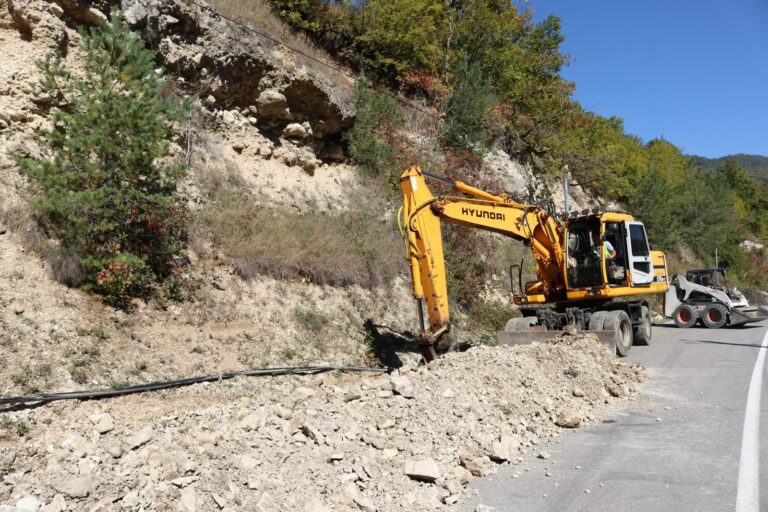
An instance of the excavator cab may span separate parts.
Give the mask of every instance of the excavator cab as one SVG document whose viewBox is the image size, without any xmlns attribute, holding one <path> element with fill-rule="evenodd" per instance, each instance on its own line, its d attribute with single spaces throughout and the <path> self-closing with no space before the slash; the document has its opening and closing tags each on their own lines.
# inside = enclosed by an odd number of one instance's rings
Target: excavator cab
<svg viewBox="0 0 768 512">
<path fill-rule="evenodd" d="M 656 288 L 666 288 L 666 262 L 661 252 L 651 252 L 643 224 L 627 214 L 614 212 L 581 216 L 570 218 L 566 225 L 566 260 L 565 273 L 568 300 L 606 298 L 656 292 Z M 653 258 L 659 261 L 654 265 Z"/>
</svg>

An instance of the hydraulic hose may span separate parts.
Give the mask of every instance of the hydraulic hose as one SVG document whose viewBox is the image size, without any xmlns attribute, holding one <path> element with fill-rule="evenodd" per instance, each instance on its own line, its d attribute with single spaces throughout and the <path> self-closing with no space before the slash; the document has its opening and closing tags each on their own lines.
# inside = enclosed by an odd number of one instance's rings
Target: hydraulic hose
<svg viewBox="0 0 768 512">
<path fill-rule="evenodd" d="M 51 401 L 75 399 L 82 400 L 107 398 L 137 393 L 162 390 L 206 382 L 212 382 L 230 379 L 240 376 L 308 375 L 332 371 L 353 372 L 388 373 L 393 369 L 389 368 L 377 368 L 334 366 L 309 366 L 305 367 L 293 367 L 253 369 L 229 372 L 215 375 L 209 375 L 166 381 L 155 382 L 118 388 L 47 393 L 6 397 L 0 397 L 0 405 L 11 405 L 38 402 L 46 403 Z"/>
</svg>

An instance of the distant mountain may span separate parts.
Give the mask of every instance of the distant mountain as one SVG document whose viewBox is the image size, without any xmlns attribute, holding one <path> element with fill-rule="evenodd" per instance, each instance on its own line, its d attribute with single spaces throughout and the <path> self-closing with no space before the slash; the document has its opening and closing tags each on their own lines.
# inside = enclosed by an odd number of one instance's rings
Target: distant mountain
<svg viewBox="0 0 768 512">
<path fill-rule="evenodd" d="M 705 170 L 714 170 L 721 166 L 727 158 L 732 158 L 738 161 L 741 166 L 756 178 L 764 181 L 768 181 L 768 157 L 759 155 L 741 154 L 735 154 L 717 158 L 708 158 L 697 156 L 692 156 L 695 164 L 699 167 Z"/>
</svg>

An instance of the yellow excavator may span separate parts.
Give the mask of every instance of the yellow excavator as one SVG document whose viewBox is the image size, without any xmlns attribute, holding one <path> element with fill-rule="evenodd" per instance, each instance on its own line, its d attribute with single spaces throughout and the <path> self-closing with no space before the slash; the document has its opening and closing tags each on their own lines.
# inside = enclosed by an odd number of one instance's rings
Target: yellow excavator
<svg viewBox="0 0 768 512">
<path fill-rule="evenodd" d="M 650 250 L 644 225 L 628 213 L 614 212 L 584 211 L 561 222 L 541 206 L 520 203 L 505 194 L 492 194 L 458 181 L 435 175 L 414 166 L 399 177 L 404 200 L 400 222 L 408 250 L 414 298 L 418 301 L 422 332 L 420 340 L 425 361 L 429 362 L 452 347 L 449 303 L 441 228 L 441 223 L 446 222 L 499 233 L 529 245 L 536 264 L 536 279 L 522 284 L 522 265 L 510 265 L 510 279 L 517 268 L 518 284 L 512 286 L 514 303 L 520 307 L 522 318 L 514 318 L 507 322 L 504 334 L 508 337 L 530 338 L 536 332 L 560 330 L 571 324 L 577 329 L 610 333 L 619 356 L 627 356 L 633 344 L 650 344 L 652 331 L 648 302 L 640 295 L 663 294 L 669 287 L 666 259 L 663 252 Z M 425 177 L 448 184 L 464 196 L 434 196 L 428 187 Z M 424 326 L 422 301 L 426 303 L 429 326 Z"/>
</svg>

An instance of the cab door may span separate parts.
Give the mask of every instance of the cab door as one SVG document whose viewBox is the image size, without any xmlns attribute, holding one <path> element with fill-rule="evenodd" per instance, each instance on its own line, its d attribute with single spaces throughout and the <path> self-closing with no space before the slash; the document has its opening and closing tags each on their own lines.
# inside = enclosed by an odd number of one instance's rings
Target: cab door
<svg viewBox="0 0 768 512">
<path fill-rule="evenodd" d="M 629 262 L 632 280 L 631 285 L 644 285 L 653 283 L 653 268 L 650 254 L 650 250 L 644 226 L 641 222 L 626 222 L 627 244 L 629 255 Z"/>
</svg>

